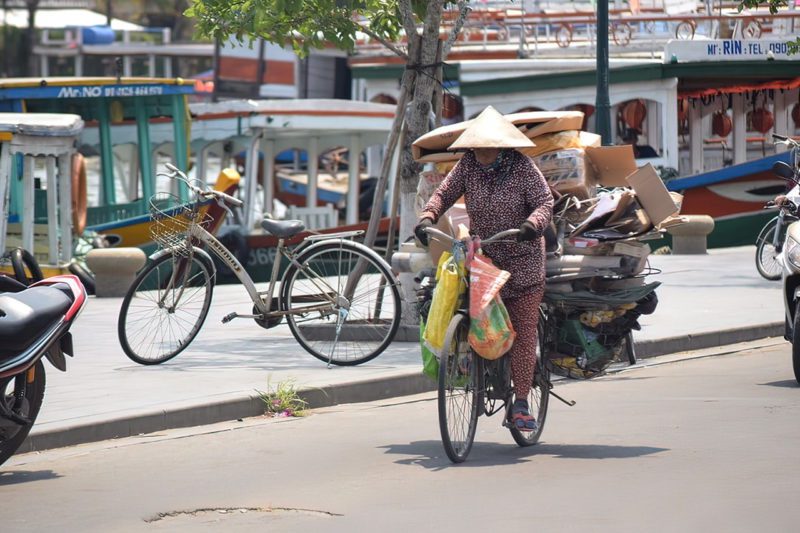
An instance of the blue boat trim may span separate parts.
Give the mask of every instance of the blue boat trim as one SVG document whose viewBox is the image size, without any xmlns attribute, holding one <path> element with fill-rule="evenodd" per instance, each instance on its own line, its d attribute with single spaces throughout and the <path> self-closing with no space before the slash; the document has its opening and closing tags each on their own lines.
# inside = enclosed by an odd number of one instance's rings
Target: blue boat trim
<svg viewBox="0 0 800 533">
<path fill-rule="evenodd" d="M 677 191 L 699 187 L 702 187 L 743 177 L 754 174 L 771 170 L 774 163 L 780 161 L 789 162 L 790 152 L 785 152 L 756 160 L 704 173 L 689 177 L 670 180 L 666 184 L 667 189 L 671 191 Z"/>
<path fill-rule="evenodd" d="M 85 85 L 45 85 L 38 87 L 26 87 L 0 88 L 0 100 L 29 99 L 58 99 L 81 98 L 115 98 L 149 96 L 188 95 L 194 94 L 194 87 L 189 85 L 155 84 L 142 83 L 138 84 L 125 84 L 103 85 L 89 83 Z"/>
</svg>

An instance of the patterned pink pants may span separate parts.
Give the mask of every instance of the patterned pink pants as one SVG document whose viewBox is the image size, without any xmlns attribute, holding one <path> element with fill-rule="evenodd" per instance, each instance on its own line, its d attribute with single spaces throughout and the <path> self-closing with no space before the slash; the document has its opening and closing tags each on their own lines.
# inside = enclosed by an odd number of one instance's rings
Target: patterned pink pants
<svg viewBox="0 0 800 533">
<path fill-rule="evenodd" d="M 537 286 L 534 291 L 504 302 L 517 335 L 514 343 L 507 355 L 511 362 L 511 371 L 516 399 L 524 399 L 528 397 L 533 380 L 538 339 L 537 326 L 539 318 L 539 306 L 542 300 L 544 292 L 544 284 Z"/>
</svg>

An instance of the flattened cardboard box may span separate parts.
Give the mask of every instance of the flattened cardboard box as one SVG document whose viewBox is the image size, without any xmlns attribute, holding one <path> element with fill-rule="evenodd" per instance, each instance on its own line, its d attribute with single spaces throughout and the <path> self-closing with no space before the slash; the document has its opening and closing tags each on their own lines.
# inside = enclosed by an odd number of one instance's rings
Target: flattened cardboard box
<svg viewBox="0 0 800 533">
<path fill-rule="evenodd" d="M 654 167 L 648 163 L 631 175 L 625 178 L 636 193 L 638 200 L 653 224 L 657 225 L 676 213 L 679 208 L 674 201 Z"/>
<path fill-rule="evenodd" d="M 594 178 L 597 184 L 607 187 L 628 187 L 627 177 L 637 171 L 637 167 L 632 146 L 628 145 L 614 146 L 587 147 L 585 151 L 594 172 Z"/>
<path fill-rule="evenodd" d="M 440 127 L 421 136 L 412 145 L 412 157 L 419 162 L 442 162 L 458 160 L 464 154 L 460 152 L 450 152 L 446 150 L 472 122 L 472 119 L 457 123 Z M 566 130 L 577 130 L 581 127 L 584 114 L 578 111 L 557 111 L 555 112 L 524 112 L 504 115 L 504 117 L 518 127 L 524 134 L 530 138 L 547 133 Z"/>
</svg>

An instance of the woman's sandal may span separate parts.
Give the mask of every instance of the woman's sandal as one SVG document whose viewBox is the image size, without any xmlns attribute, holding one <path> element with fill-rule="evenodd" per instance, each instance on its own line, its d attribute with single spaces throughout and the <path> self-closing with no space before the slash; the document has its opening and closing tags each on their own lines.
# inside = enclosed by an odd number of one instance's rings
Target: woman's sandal
<svg viewBox="0 0 800 533">
<path fill-rule="evenodd" d="M 538 425 L 535 418 L 531 416 L 528 408 L 526 404 L 519 405 L 516 401 L 512 408 L 511 421 L 515 428 L 521 431 L 531 432 L 538 430 Z"/>
</svg>

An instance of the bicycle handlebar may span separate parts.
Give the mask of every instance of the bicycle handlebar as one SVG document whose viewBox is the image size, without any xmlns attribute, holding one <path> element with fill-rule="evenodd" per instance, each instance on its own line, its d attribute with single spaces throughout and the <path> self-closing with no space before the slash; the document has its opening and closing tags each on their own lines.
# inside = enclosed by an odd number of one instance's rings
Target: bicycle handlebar
<svg viewBox="0 0 800 533">
<path fill-rule="evenodd" d="M 166 168 L 171 172 L 167 173 L 161 173 L 159 174 L 167 177 L 171 179 L 178 179 L 186 184 L 187 187 L 193 192 L 199 196 L 205 198 L 216 198 L 236 207 L 242 206 L 244 202 L 221 191 L 211 190 L 204 190 L 191 183 L 189 179 L 184 172 L 179 169 L 174 165 L 170 163 L 166 163 Z"/>
<path fill-rule="evenodd" d="M 486 239 L 481 240 L 481 244 L 489 244 L 510 236 L 520 234 L 520 229 L 508 229 L 500 232 Z M 440 240 L 450 241 L 452 243 L 459 242 L 459 240 L 433 227 L 425 228 L 425 232 L 434 238 L 438 238 Z"/>
<path fill-rule="evenodd" d="M 800 148 L 800 143 L 789 137 L 773 133 L 772 137 L 776 142 L 776 144 L 784 144 L 796 148 Z"/>
</svg>

